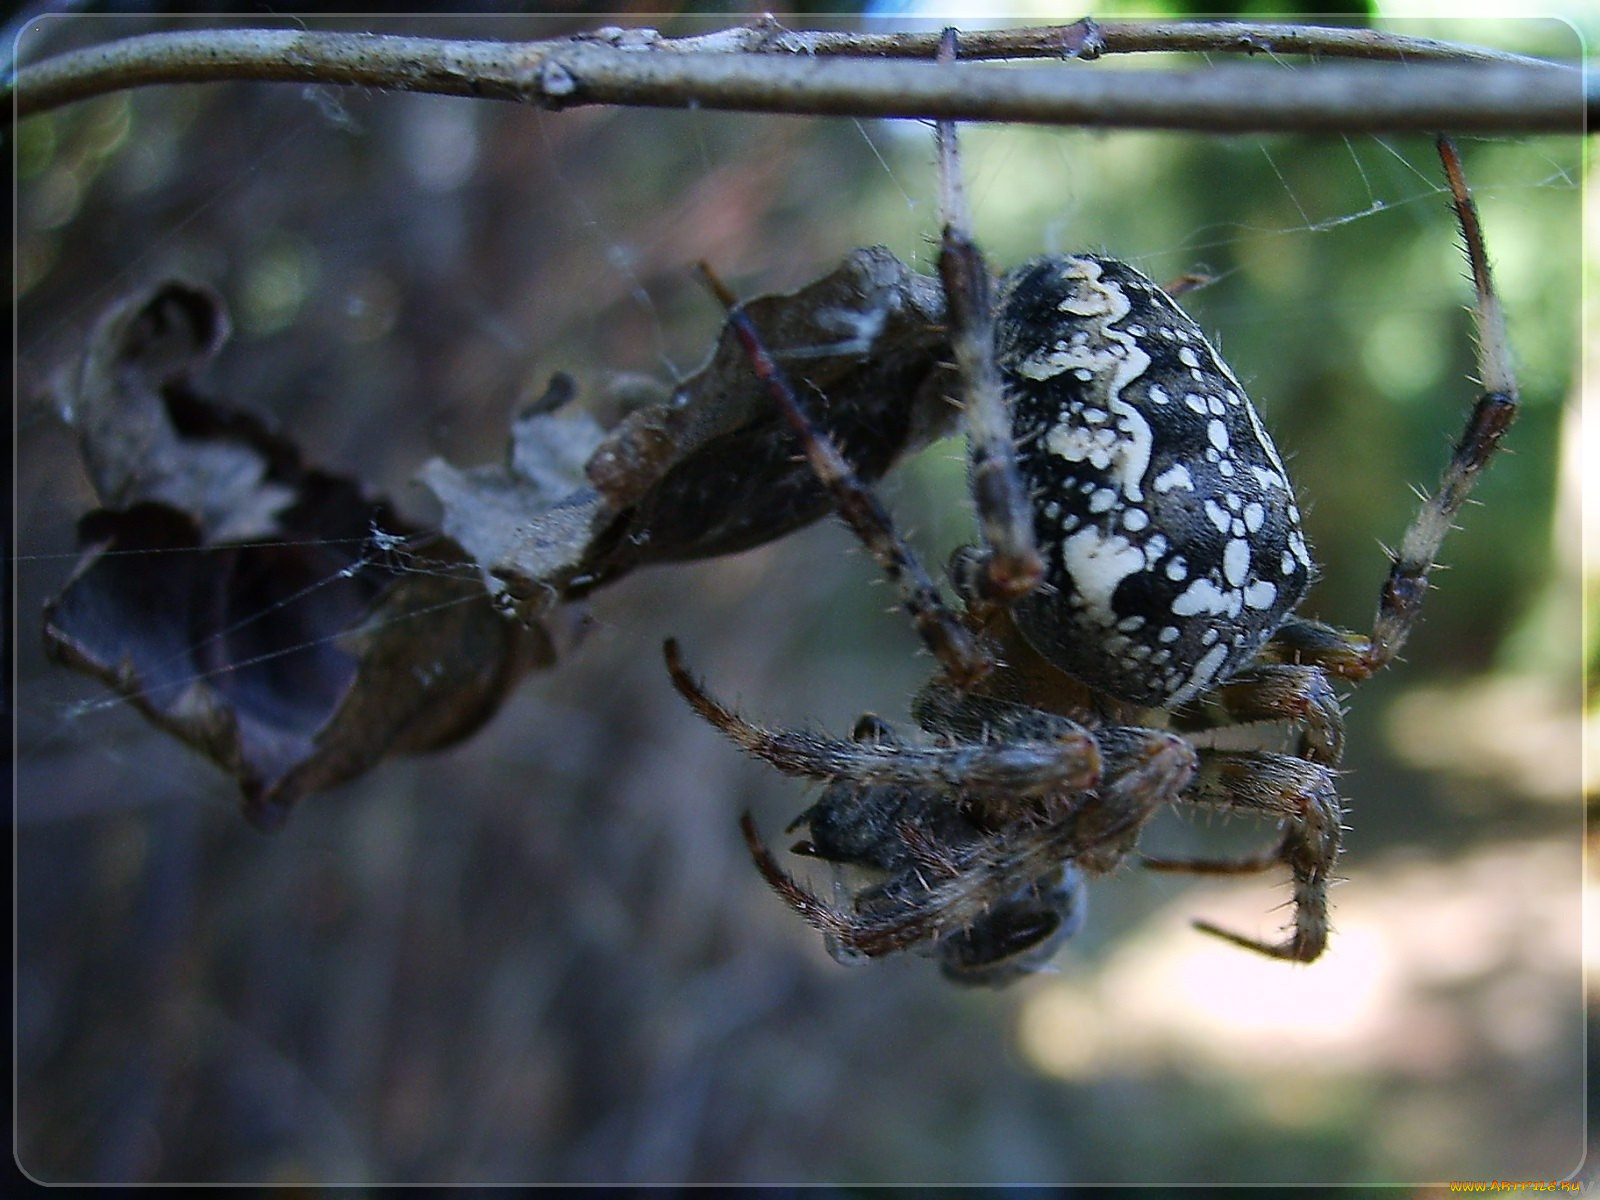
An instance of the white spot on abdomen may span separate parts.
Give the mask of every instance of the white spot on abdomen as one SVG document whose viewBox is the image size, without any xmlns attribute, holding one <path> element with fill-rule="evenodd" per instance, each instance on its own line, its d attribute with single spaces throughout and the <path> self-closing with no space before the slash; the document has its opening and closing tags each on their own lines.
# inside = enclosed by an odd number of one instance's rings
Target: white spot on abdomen
<svg viewBox="0 0 1600 1200">
<path fill-rule="evenodd" d="M 1154 479 L 1152 486 L 1158 494 L 1168 492 L 1180 487 L 1189 490 L 1194 490 L 1193 480 L 1186 466 L 1181 463 L 1175 463 Z"/>
<path fill-rule="evenodd" d="M 1259 610 L 1268 610 L 1276 599 L 1277 591 L 1276 586 L 1270 582 L 1262 580 L 1254 583 L 1245 589 L 1244 596 L 1246 606 Z"/>
<path fill-rule="evenodd" d="M 1114 625 L 1118 618 L 1112 603 L 1112 595 L 1123 580 L 1144 568 L 1145 557 L 1142 551 L 1121 535 L 1104 535 L 1095 528 L 1085 528 L 1068 538 L 1062 546 L 1063 566 L 1072 580 L 1079 597 L 1095 620 L 1108 627 Z"/>
<path fill-rule="evenodd" d="M 1172 601 L 1171 612 L 1178 616 L 1192 616 L 1204 613 L 1219 614 L 1227 612 L 1229 607 L 1229 596 L 1208 579 L 1201 578 L 1193 580 L 1188 587 Z"/>
<path fill-rule="evenodd" d="M 1250 547 L 1247 541 L 1236 538 L 1228 542 L 1223 554 L 1223 574 L 1229 584 L 1235 588 L 1240 587 L 1248 574 L 1250 565 Z"/>
</svg>

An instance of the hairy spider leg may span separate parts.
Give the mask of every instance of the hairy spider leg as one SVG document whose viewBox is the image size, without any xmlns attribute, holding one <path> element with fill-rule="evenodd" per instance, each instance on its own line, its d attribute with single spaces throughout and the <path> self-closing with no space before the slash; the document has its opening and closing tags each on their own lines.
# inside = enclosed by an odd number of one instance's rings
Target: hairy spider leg
<svg viewBox="0 0 1600 1200">
<path fill-rule="evenodd" d="M 1343 711 L 1326 672 L 1321 667 L 1259 661 L 1233 675 L 1205 699 L 1201 717 L 1217 716 L 1203 727 L 1281 721 L 1299 729 L 1295 755 L 1313 762 L 1335 767 L 1340 760 L 1344 744 Z"/>
<path fill-rule="evenodd" d="M 666 664 L 675 687 L 695 711 L 748 754 L 791 776 L 828 781 L 846 777 L 862 785 L 890 785 L 949 794 L 992 795 L 1008 799 L 1076 792 L 1095 786 L 1102 766 L 1096 735 L 1063 719 L 1056 736 L 998 743 L 963 742 L 941 745 L 918 745 L 886 740 L 842 740 L 803 731 L 771 730 L 752 724 L 707 694 L 684 667 L 676 640 L 664 642 Z"/>
<path fill-rule="evenodd" d="M 1264 657 L 1315 664 L 1351 681 L 1365 680 L 1395 659 L 1417 620 L 1439 548 L 1476 482 L 1515 416 L 1519 403 L 1503 312 L 1492 282 L 1491 270 L 1477 208 L 1466 182 L 1457 149 L 1448 137 L 1440 137 L 1437 142 L 1475 291 L 1473 313 L 1480 392 L 1435 492 L 1426 496 L 1396 551 L 1390 551 L 1391 568 L 1382 586 L 1373 631 L 1369 636 L 1342 632 L 1314 621 L 1287 621 L 1264 650 Z"/>
<path fill-rule="evenodd" d="M 826 431 L 816 423 L 766 347 L 740 303 L 704 262 L 700 264 L 701 274 L 726 310 L 728 324 L 740 341 L 757 376 L 798 437 L 814 473 L 833 498 L 838 513 L 900 591 L 902 605 L 912 617 L 915 628 L 948 677 L 959 686 L 970 687 L 989 672 L 994 665 L 963 621 L 945 604 L 940 591 L 894 525 L 892 517 L 869 486 L 860 479 Z"/>
<path fill-rule="evenodd" d="M 1181 736 L 1135 727 L 1110 727 L 1099 734 L 1107 751 L 1103 779 L 1097 788 L 1072 796 L 1055 819 L 1042 823 L 1021 819 L 992 835 L 938 856 L 927 850 L 919 859 L 931 869 L 915 891 L 897 891 L 883 906 L 847 911 L 821 900 L 784 871 L 761 838 L 748 812 L 741 819 L 741 830 L 762 877 L 804 918 L 849 951 L 875 958 L 969 928 L 986 917 L 997 897 L 1011 897 L 1069 862 L 1095 874 L 1108 871 L 1123 859 L 1152 813 L 1175 798 L 1196 774 L 1196 751 Z"/>
<path fill-rule="evenodd" d="M 1181 861 L 1145 858 L 1143 864 L 1152 869 L 1207 874 L 1242 874 L 1270 869 L 1281 863 L 1289 867 L 1293 881 L 1294 922 L 1291 936 L 1281 943 L 1272 943 L 1234 933 L 1202 920 L 1194 922 L 1196 928 L 1252 950 L 1280 959 L 1310 963 L 1326 948 L 1329 926 L 1327 892 L 1341 843 L 1343 809 L 1329 769 L 1294 756 L 1268 753 L 1206 750 L 1201 757 L 1199 772 L 1182 797 L 1184 803 L 1284 820 L 1284 833 L 1280 845 L 1270 852 L 1248 859 Z"/>
<path fill-rule="evenodd" d="M 1343 714 L 1326 673 L 1321 667 L 1259 662 L 1232 677 L 1207 700 L 1207 708 L 1220 710 L 1216 725 L 1231 725 L 1280 720 L 1300 728 L 1294 754 L 1202 749 L 1200 771 L 1178 802 L 1283 821 L 1284 830 L 1275 848 L 1255 856 L 1208 860 L 1179 860 L 1143 857 L 1143 865 L 1153 870 L 1215 875 L 1256 873 L 1287 865 L 1292 879 L 1293 930 L 1287 941 L 1272 943 L 1234 933 L 1202 919 L 1192 922 L 1197 929 L 1259 953 L 1299 962 L 1313 962 L 1326 948 L 1329 926 L 1326 890 L 1330 874 L 1340 852 L 1343 810 L 1332 773 L 1343 749 Z"/>
<path fill-rule="evenodd" d="M 967 599 L 1008 605 L 1033 591 L 1043 576 L 1043 563 L 1035 543 L 1032 506 L 1017 464 L 1010 417 L 995 356 L 993 281 L 972 233 L 963 182 L 955 122 L 941 119 L 935 126 L 941 188 L 942 234 L 938 265 L 945 298 L 948 331 L 960 379 L 969 459 L 969 484 L 979 521 L 983 549 L 963 553 L 954 572 L 959 588 Z M 957 30 L 945 28 L 936 60 L 953 64 L 957 55 Z"/>
</svg>

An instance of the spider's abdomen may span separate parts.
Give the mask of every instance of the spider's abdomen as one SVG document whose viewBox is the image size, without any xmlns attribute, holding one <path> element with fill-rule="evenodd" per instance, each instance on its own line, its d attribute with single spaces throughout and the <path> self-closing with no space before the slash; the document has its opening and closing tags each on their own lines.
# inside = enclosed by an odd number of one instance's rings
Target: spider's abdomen
<svg viewBox="0 0 1600 1200">
<path fill-rule="evenodd" d="M 1086 255 L 1043 258 L 1010 272 L 1002 282 L 996 325 L 997 355 L 1011 412 L 1020 469 L 1032 498 L 1036 539 L 1046 567 L 1042 587 L 1016 606 L 1017 624 L 1037 650 L 1062 670 L 1121 699 L 1152 707 L 1178 706 L 1219 682 L 1248 661 L 1301 599 L 1313 573 L 1293 493 L 1279 456 L 1244 390 L 1189 316 L 1148 277 L 1115 260 Z"/>
</svg>

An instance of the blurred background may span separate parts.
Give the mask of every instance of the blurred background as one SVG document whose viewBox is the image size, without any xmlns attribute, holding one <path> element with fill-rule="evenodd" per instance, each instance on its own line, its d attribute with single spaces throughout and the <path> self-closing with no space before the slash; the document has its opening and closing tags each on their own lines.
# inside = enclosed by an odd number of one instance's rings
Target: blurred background
<svg viewBox="0 0 1600 1200">
<path fill-rule="evenodd" d="M 735 558 L 637 573 L 592 599 L 593 632 L 568 660 L 526 682 L 487 729 L 449 753 L 394 763 L 302 805 L 273 837 L 245 825 L 232 784 L 92 683 L 43 662 L 36 617 L 74 564 L 73 523 L 94 501 L 51 393 L 98 314 L 132 290 L 175 274 L 212 285 L 232 304 L 237 335 L 207 379 L 212 393 L 265 412 L 319 465 L 361 477 L 424 521 L 436 517 L 413 475 L 434 454 L 464 466 L 501 457 L 509 415 L 556 371 L 687 373 L 711 346 L 719 315 L 692 272 L 704 258 L 742 295 L 798 287 L 866 243 L 930 271 L 938 223 L 931 131 L 921 124 L 595 109 L 548 115 L 515 105 L 288 84 L 143 89 L 32 118 L 18 132 L 17 644 L 18 1162 L 38 1180 L 279 1182 L 1381 1183 L 1566 1177 L 1585 1147 L 1581 903 L 1583 690 L 1578 403 L 1583 207 L 1577 138 L 1463 140 L 1517 354 L 1525 409 L 1455 534 L 1405 661 L 1352 697 L 1343 789 L 1351 810 L 1331 951 L 1311 967 L 1267 962 L 1191 930 L 1191 917 L 1269 935 L 1285 917 L 1283 879 L 1206 880 L 1125 870 L 1092 886 L 1090 922 L 1049 972 L 1003 992 L 959 991 L 914 956 L 845 970 L 756 876 L 735 825 L 748 808 L 774 841 L 812 794 L 741 756 L 687 710 L 666 681 L 658 646 L 670 633 L 714 692 L 764 722 L 845 730 L 866 709 L 900 722 L 931 665 L 871 563 L 833 521 Z M 1254 394 L 1298 484 L 1323 577 L 1302 612 L 1363 629 L 1417 486 L 1432 487 L 1475 392 L 1464 266 L 1432 143 L 1419 137 L 1235 137 L 984 127 L 963 131 L 976 231 L 995 265 L 1083 247 L 1123 257 L 1159 279 L 1203 271 L 1216 282 L 1184 300 Z M 959 442 L 948 442 L 889 479 L 882 493 L 934 568 L 972 532 Z M 1579 49 L 1568 27 L 1531 21 L 1385 23 L 1392 30 L 1570 59 Z M 1171 816 L 1150 828 L 1146 849 L 1175 857 L 1270 843 L 1271 830 Z M 573 22 L 499 19 L 362 22 L 374 31 L 520 39 L 570 32 Z M 21 42 L 24 60 L 156 26 L 145 19 L 39 21 Z"/>
</svg>

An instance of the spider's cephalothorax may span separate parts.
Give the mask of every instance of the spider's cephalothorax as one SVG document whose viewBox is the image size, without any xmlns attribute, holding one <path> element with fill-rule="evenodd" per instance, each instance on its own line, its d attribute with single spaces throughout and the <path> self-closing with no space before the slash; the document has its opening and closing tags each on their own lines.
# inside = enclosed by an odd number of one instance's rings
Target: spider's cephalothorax
<svg viewBox="0 0 1600 1200">
<path fill-rule="evenodd" d="M 1168 294 L 1126 264 L 1092 255 L 1043 258 L 1008 274 L 995 290 L 967 229 L 952 125 L 938 124 L 945 225 L 939 264 L 969 443 L 969 475 L 982 543 L 956 552 L 950 574 L 964 607 L 951 611 L 881 505 L 790 387 L 733 299 L 717 286 L 752 362 L 842 516 L 889 575 L 940 669 L 912 706 L 924 738 L 908 740 L 869 716 L 850 739 L 755 726 L 708 695 L 666 645 L 671 679 L 695 710 L 747 752 L 788 774 L 825 783 L 820 799 L 794 823 L 808 832 L 795 851 L 868 877 L 825 900 L 789 876 L 745 817 L 743 829 L 756 864 L 773 889 L 825 936 L 840 961 L 917 948 L 960 982 L 1003 983 L 1038 968 L 1082 920 L 1082 878 L 1112 871 L 1135 847 L 1148 818 L 1168 804 L 1264 817 L 1282 827 L 1276 846 L 1254 858 L 1198 862 L 1143 861 L 1160 869 L 1226 874 L 1286 867 L 1293 885 L 1293 926 L 1280 942 L 1246 937 L 1197 921 L 1200 928 L 1271 956 L 1305 962 L 1319 957 L 1328 938 L 1327 892 L 1340 847 L 1342 808 L 1334 782 L 1344 731 L 1333 680 L 1360 682 L 1392 661 L 1414 623 L 1439 544 L 1516 411 L 1516 392 L 1478 220 L 1452 144 L 1438 144 L 1475 282 L 1481 392 L 1442 478 L 1393 553 L 1371 634 L 1350 633 L 1293 615 L 1313 572 L 1284 466 L 1238 381 Z M 1190 735 L 1220 726 L 1260 724 L 1289 731 L 1289 747 L 1223 749 Z M 940 58 L 955 59 L 955 33 L 947 31 Z"/>
</svg>

